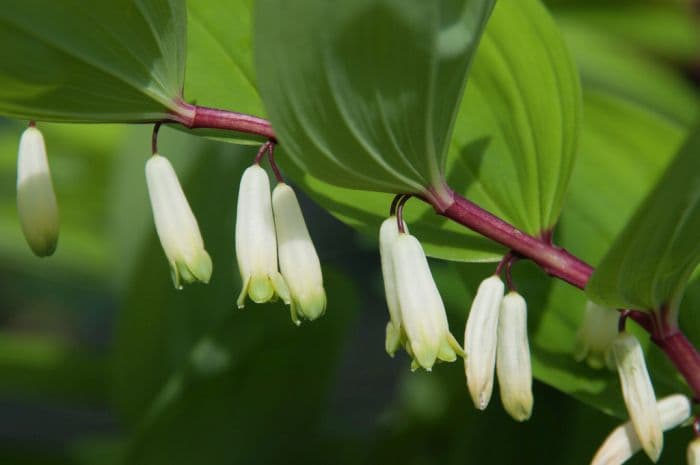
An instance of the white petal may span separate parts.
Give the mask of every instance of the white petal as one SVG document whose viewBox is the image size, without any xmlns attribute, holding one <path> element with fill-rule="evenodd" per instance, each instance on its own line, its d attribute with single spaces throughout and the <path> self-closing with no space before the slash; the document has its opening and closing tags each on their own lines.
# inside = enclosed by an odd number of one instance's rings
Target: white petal
<svg viewBox="0 0 700 465">
<path fill-rule="evenodd" d="M 628 333 L 624 332 L 619 334 L 613 344 L 613 349 L 620 379 L 624 400 L 634 429 L 641 442 L 643 448 L 652 461 L 657 461 L 663 448 L 663 437 L 661 423 L 656 405 L 655 393 L 647 370 L 642 349 L 636 337 Z"/>
<path fill-rule="evenodd" d="M 389 311 L 391 328 L 387 326 L 387 333 L 385 348 L 390 355 L 393 355 L 399 347 L 401 342 L 402 325 L 396 281 L 394 270 L 392 250 L 395 242 L 399 235 L 397 220 L 396 216 L 392 215 L 383 222 L 380 228 L 379 243 L 383 281 L 384 285 L 386 300 Z M 404 223 L 405 230 L 408 230 Z"/>
<path fill-rule="evenodd" d="M 444 306 L 438 290 L 432 277 L 426 257 L 420 244 L 416 238 L 408 234 L 400 234 L 394 244 L 392 252 L 402 322 L 412 354 L 419 365 L 427 370 L 431 369 L 437 358 L 441 347 L 450 330 L 445 325 L 446 319 Z"/>
<path fill-rule="evenodd" d="M 498 276 L 491 276 L 483 281 L 478 289 L 469 314 L 465 330 L 465 350 L 466 354 L 465 367 L 468 387 L 473 401 L 476 407 L 481 410 L 486 409 L 492 394 L 497 345 L 497 332 L 500 308 L 504 293 L 504 284 Z"/>
<path fill-rule="evenodd" d="M 533 405 L 531 364 L 527 330 L 527 307 L 524 298 L 515 292 L 511 292 L 502 299 L 499 320 L 497 350 L 497 373 L 499 382 L 501 398 L 505 410 L 517 421 L 523 421 L 530 418 Z"/>
<path fill-rule="evenodd" d="M 212 270 L 211 259 L 205 250 L 199 227 L 177 178 L 175 171 L 167 159 L 155 153 L 146 163 L 146 175 L 149 194 L 156 227 L 160 241 L 171 267 L 174 283 L 177 288 L 181 288 L 181 280 L 187 282 L 200 281 L 205 283 L 209 281 Z"/>
<path fill-rule="evenodd" d="M 286 184 L 280 182 L 275 188 L 272 195 L 272 200 L 278 244 L 280 270 L 289 288 L 293 307 L 298 314 L 309 320 L 314 320 L 324 314 L 326 306 L 326 299 L 320 262 L 304 220 L 302 212 L 295 194 L 292 188 Z"/>
<path fill-rule="evenodd" d="M 641 444 L 632 424 L 628 421 L 612 431 L 598 450 L 590 465 L 621 465 L 641 449 Z M 662 399 L 657 402 L 656 406 L 663 431 L 669 430 L 678 426 L 687 420 L 691 414 L 691 404 L 688 398 L 679 394 L 675 394 Z"/>
<path fill-rule="evenodd" d="M 55 251 L 58 239 L 59 229 L 58 207 L 52 182 L 44 140 L 41 132 L 36 127 L 29 127 L 22 135 L 19 146 L 17 172 L 17 203 L 19 218 L 24 235 L 30 247 L 35 254 L 42 257 L 51 255 Z"/>
<path fill-rule="evenodd" d="M 273 217 L 269 179 L 267 173 L 258 165 L 252 165 L 244 171 L 241 179 L 238 198 L 235 237 L 236 253 L 239 270 L 244 285 L 238 300 L 239 307 L 242 307 L 247 294 L 254 302 L 261 303 L 266 302 L 274 298 L 276 291 L 273 276 L 278 275 L 277 254 L 277 242 Z"/>
</svg>

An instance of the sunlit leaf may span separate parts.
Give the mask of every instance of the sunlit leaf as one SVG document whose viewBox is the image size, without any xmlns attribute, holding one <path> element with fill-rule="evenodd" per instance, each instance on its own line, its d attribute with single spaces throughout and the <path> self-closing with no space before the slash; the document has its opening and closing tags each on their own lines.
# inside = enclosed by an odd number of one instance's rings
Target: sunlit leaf
<svg viewBox="0 0 700 465">
<path fill-rule="evenodd" d="M 252 22 L 253 0 L 187 0 L 188 33 L 187 54 L 187 65 L 184 96 L 187 101 L 198 105 L 214 107 L 264 117 L 264 109 L 258 92 L 253 63 L 252 36 Z M 258 143 L 262 138 L 229 131 L 216 131 L 197 129 L 193 133 L 243 143 Z"/>
<path fill-rule="evenodd" d="M 685 124 L 692 124 L 700 114 L 700 95 L 690 82 L 682 76 L 672 67 L 644 53 L 629 43 L 613 36 L 604 34 L 598 29 L 584 23 L 576 16 L 572 17 L 565 15 L 557 20 L 564 33 L 566 40 L 578 64 L 583 84 L 586 89 L 613 94 L 627 99 L 661 114 L 674 121 Z"/>
<path fill-rule="evenodd" d="M 587 287 L 587 293 L 592 298 L 613 307 L 657 310 L 666 305 L 674 312 L 682 296 L 682 292 L 691 274 L 700 260 L 700 243 L 697 239 L 700 223 L 700 131 L 696 130 L 687 140 L 664 175 L 617 239 L 596 270 Z"/>
</svg>

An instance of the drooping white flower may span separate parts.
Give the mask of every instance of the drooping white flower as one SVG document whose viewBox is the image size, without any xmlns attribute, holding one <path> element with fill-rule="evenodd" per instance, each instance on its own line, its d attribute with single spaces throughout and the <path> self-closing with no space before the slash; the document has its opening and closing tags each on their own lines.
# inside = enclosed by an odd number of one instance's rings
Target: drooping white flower
<svg viewBox="0 0 700 465">
<path fill-rule="evenodd" d="M 399 299 L 393 261 L 393 247 L 399 235 L 398 225 L 396 216 L 392 215 L 383 222 L 380 228 L 379 244 L 382 272 L 387 305 L 389 310 L 390 320 L 387 324 L 385 346 L 386 351 L 391 357 L 398 350 L 405 339 L 404 331 L 402 326 Z M 404 224 L 405 231 L 408 231 L 406 225 Z"/>
<path fill-rule="evenodd" d="M 524 421 L 530 418 L 533 406 L 532 381 L 532 373 L 527 330 L 527 306 L 523 297 L 513 290 L 504 297 L 501 304 L 498 328 L 497 357 L 496 367 L 500 390 L 501 400 L 506 411 L 517 421 Z"/>
<path fill-rule="evenodd" d="M 277 241 L 273 216 L 269 177 L 262 167 L 256 164 L 246 169 L 241 178 L 238 198 L 235 237 L 236 253 L 239 270 L 243 284 L 237 303 L 239 309 L 244 307 L 246 296 L 256 303 L 263 303 L 275 299 L 278 295 L 286 304 L 290 303 L 288 287 L 278 269 L 277 252 Z"/>
<path fill-rule="evenodd" d="M 619 312 L 615 310 L 598 305 L 588 300 L 586 306 L 583 320 L 576 337 L 576 344 L 574 350 L 574 358 L 581 363 L 584 359 L 591 368 L 599 369 L 606 365 L 611 369 L 616 368 L 612 351 L 612 344 L 618 333 Z"/>
<path fill-rule="evenodd" d="M 500 309 L 504 294 L 504 284 L 498 276 L 494 275 L 481 282 L 470 310 L 465 330 L 465 368 L 468 388 L 475 406 L 481 410 L 486 408 L 492 395 L 497 346 L 497 334 Z"/>
<path fill-rule="evenodd" d="M 696 437 L 694 440 L 689 443 L 687 451 L 687 459 L 688 465 L 700 465 L 700 437 Z"/>
<path fill-rule="evenodd" d="M 640 441 L 631 422 L 628 421 L 615 429 L 610 433 L 596 453 L 590 465 L 621 465 L 642 448 Z M 687 397 L 679 394 L 674 394 L 658 401 L 655 405 L 660 419 L 663 431 L 667 431 L 684 423 L 691 416 L 691 403 Z"/>
<path fill-rule="evenodd" d="M 399 234 L 395 241 L 391 252 L 398 296 L 402 327 L 406 335 L 406 350 L 414 359 L 413 368 L 421 367 L 429 371 L 437 360 L 454 361 L 458 355 L 464 356 L 463 350 L 450 332 L 444 305 L 429 268 L 426 256 L 418 240 L 409 234 Z"/>
<path fill-rule="evenodd" d="M 170 265 L 173 282 L 177 289 L 182 289 L 182 282 L 189 283 L 197 281 L 208 283 L 212 272 L 212 262 L 205 249 L 198 225 L 171 164 L 166 157 L 155 154 L 147 161 L 145 170 L 148 190 L 156 228 L 161 244 Z"/>
<path fill-rule="evenodd" d="M 647 370 L 643 352 L 639 342 L 635 336 L 626 332 L 620 332 L 612 345 L 624 399 L 630 418 L 630 420 L 642 447 L 652 461 L 657 462 L 663 447 L 663 438 L 661 422 L 656 404 L 656 399 L 652 383 Z"/>
<path fill-rule="evenodd" d="M 38 256 L 43 257 L 52 255 L 56 249 L 59 232 L 59 221 L 58 208 L 47 157 L 44 139 L 40 130 L 32 126 L 25 130 L 21 137 L 18 152 L 17 177 L 17 205 L 20 222 L 25 239 L 33 252 Z"/>
<path fill-rule="evenodd" d="M 293 320 L 298 324 L 300 318 L 314 320 L 322 316 L 325 311 L 327 302 L 320 262 L 306 225 L 298 200 L 292 188 L 284 183 L 278 183 L 272 194 L 272 202 L 277 235 L 280 270 L 287 284 L 291 300 L 291 311 Z"/>
</svg>

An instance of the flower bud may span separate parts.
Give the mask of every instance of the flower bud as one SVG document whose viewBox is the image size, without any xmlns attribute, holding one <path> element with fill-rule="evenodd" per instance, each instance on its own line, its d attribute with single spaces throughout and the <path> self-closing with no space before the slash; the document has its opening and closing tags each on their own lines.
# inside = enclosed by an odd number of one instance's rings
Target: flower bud
<svg viewBox="0 0 700 465">
<path fill-rule="evenodd" d="M 619 465 L 625 462 L 641 449 L 641 444 L 632 423 L 628 421 L 615 429 L 610 433 L 596 453 L 590 465 Z M 667 431 L 678 426 L 687 420 L 691 414 L 691 404 L 688 398 L 678 393 L 659 400 L 655 405 L 661 422 L 662 431 Z"/>
<path fill-rule="evenodd" d="M 646 366 L 643 352 L 640 344 L 636 337 L 623 331 L 618 335 L 613 344 L 613 351 L 618 371 L 624 399 L 632 424 L 642 447 L 652 461 L 657 462 L 663 447 L 663 439 L 661 422 L 656 404 L 655 393 Z"/>
<path fill-rule="evenodd" d="M 504 285 L 501 279 L 495 275 L 483 280 L 478 289 L 470 310 L 465 330 L 465 368 L 468 388 L 476 408 L 482 410 L 486 408 L 490 400 L 492 393 L 496 358 L 498 325 L 500 309 L 504 294 Z"/>
<path fill-rule="evenodd" d="M 458 355 L 463 356 L 464 352 L 449 330 L 448 322 L 443 302 L 432 276 L 424 251 L 416 238 L 408 234 L 398 234 L 391 252 L 399 302 L 402 326 L 406 335 L 406 351 L 415 359 L 412 368 L 422 367 L 430 372 L 436 360 L 454 361 Z"/>
<path fill-rule="evenodd" d="M 189 283 L 197 281 L 208 283 L 212 272 L 212 262 L 205 249 L 198 225 L 171 164 L 165 157 L 155 154 L 147 161 L 145 170 L 148 190 L 156 228 L 160 241 L 169 263 L 174 286 L 178 289 L 182 289 L 182 282 Z"/>
<path fill-rule="evenodd" d="M 591 368 L 599 369 L 606 365 L 611 369 L 616 368 L 611 348 L 618 333 L 619 312 L 588 301 L 586 305 L 583 321 L 576 336 L 576 344 L 574 350 L 574 358 L 581 363 L 584 359 Z"/>
<path fill-rule="evenodd" d="M 40 257 L 51 256 L 56 249 L 59 232 L 59 218 L 56 197 L 54 191 L 43 137 L 41 132 L 35 127 L 28 127 L 21 136 L 19 147 L 17 171 L 17 205 L 20 222 L 25 239 L 33 252 Z"/>
<path fill-rule="evenodd" d="M 402 327 L 398 293 L 394 269 L 392 252 L 394 244 L 399 235 L 397 220 L 396 216 L 392 215 L 383 222 L 380 229 L 379 246 L 381 260 L 382 274 L 387 304 L 391 320 L 387 323 L 385 347 L 387 353 L 392 357 L 405 339 L 405 335 Z M 405 231 L 408 231 L 405 225 L 404 223 Z"/>
<path fill-rule="evenodd" d="M 244 171 L 241 179 L 238 198 L 235 234 L 236 255 L 243 286 L 237 301 L 238 307 L 243 309 L 247 295 L 254 303 L 265 303 L 279 296 L 286 304 L 290 303 L 288 287 L 278 269 L 277 254 L 277 242 L 273 217 L 269 179 L 267 173 L 258 165 L 252 165 Z"/>
<path fill-rule="evenodd" d="M 511 292 L 502 299 L 498 327 L 497 360 L 496 366 L 500 389 L 501 400 L 506 411 L 517 421 L 524 421 L 530 418 L 533 406 L 532 383 L 532 374 L 527 329 L 527 307 L 524 298 L 516 292 Z"/>
<path fill-rule="evenodd" d="M 687 459 L 688 465 L 700 465 L 700 437 L 696 437 L 694 440 L 689 443 L 687 451 Z"/>
<path fill-rule="evenodd" d="M 299 317 L 314 320 L 322 316 L 326 308 L 326 299 L 320 262 L 306 225 L 296 196 L 292 188 L 284 183 L 279 183 L 275 188 L 272 195 L 272 201 L 278 245 L 280 270 L 287 284 L 290 293 L 292 318 L 298 325 Z"/>
</svg>

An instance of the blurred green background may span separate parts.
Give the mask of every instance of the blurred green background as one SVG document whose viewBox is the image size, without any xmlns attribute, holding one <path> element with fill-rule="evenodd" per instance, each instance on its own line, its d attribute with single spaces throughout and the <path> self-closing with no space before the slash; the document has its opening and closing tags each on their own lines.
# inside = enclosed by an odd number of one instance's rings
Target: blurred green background
<svg viewBox="0 0 700 465">
<path fill-rule="evenodd" d="M 303 197 L 303 208 L 323 264 L 330 305 L 323 319 L 296 329 L 282 304 L 233 309 L 240 283 L 235 264 L 233 237 L 238 180 L 257 149 L 204 140 L 167 128 L 160 135 L 160 151 L 174 163 L 197 218 L 215 267 L 211 284 L 175 291 L 152 224 L 143 171 L 149 149 L 151 127 L 40 125 L 46 139 L 63 223 L 57 253 L 49 259 L 34 258 L 22 238 L 15 206 L 15 157 L 23 122 L 1 120 L 0 129 L 0 464 L 133 464 L 142 465 L 285 463 L 354 463 L 455 464 L 474 463 L 586 464 L 604 437 L 621 420 L 606 415 L 542 383 L 536 382 L 533 420 L 517 425 L 502 411 L 496 394 L 487 412 L 476 412 L 468 396 L 461 363 L 441 365 L 431 374 L 410 372 L 404 354 L 392 360 L 384 352 L 384 329 L 387 319 L 375 239 L 357 234 Z M 684 129 L 698 118 L 700 63 L 697 4 L 677 1 L 550 1 L 580 67 L 589 116 L 585 128 L 601 125 L 611 134 L 632 138 L 629 119 L 603 119 L 605 105 L 627 105 L 640 115 Z M 448 309 L 452 330 L 460 338 L 474 285 L 491 268 L 431 262 Z M 517 267 L 516 276 L 534 314 L 547 303 L 548 280 L 528 265 Z M 680 463 L 689 435 L 687 429 L 667 434 L 662 464 Z M 700 286 L 694 285 L 685 305 L 700 302 Z M 685 318 L 690 334 L 700 334 L 698 319 Z M 575 329 L 583 308 L 573 308 L 568 325 Z M 565 214 L 563 227 L 582 222 Z M 648 463 L 640 455 L 630 463 Z"/>
</svg>

